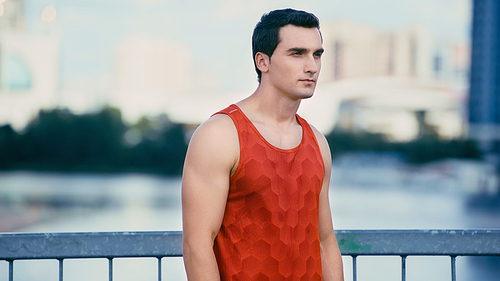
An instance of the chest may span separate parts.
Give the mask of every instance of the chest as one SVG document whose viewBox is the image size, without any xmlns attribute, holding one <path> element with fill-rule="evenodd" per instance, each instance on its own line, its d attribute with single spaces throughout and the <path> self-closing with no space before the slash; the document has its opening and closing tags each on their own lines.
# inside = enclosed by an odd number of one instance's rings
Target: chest
<svg viewBox="0 0 500 281">
<path fill-rule="evenodd" d="M 324 172 L 324 167 L 322 157 L 314 138 L 308 134 L 304 134 L 302 142 L 300 142 L 291 149 L 285 150 L 273 146 L 263 139 L 262 135 L 253 133 L 248 131 L 242 131 L 240 134 L 240 161 L 237 171 L 231 178 L 231 191 L 230 198 L 246 197 L 250 194 L 270 195 L 289 201 L 302 200 L 305 193 L 312 191 L 312 194 L 318 194 L 321 189 Z M 268 200 L 260 200 L 264 202 Z"/>
<path fill-rule="evenodd" d="M 294 124 L 285 128 L 279 128 L 278 126 L 274 126 L 258 123 L 253 123 L 258 132 L 263 138 L 266 141 L 271 145 L 280 149 L 292 149 L 298 146 L 302 142 L 303 134 L 303 127 L 299 124 Z"/>
</svg>

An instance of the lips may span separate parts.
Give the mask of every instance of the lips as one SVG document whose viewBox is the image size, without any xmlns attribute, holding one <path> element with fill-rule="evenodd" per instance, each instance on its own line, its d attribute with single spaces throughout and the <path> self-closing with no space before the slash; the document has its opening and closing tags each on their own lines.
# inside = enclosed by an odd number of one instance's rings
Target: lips
<svg viewBox="0 0 500 281">
<path fill-rule="evenodd" d="M 299 81 L 307 82 L 311 82 L 312 83 L 316 82 L 316 80 L 311 78 L 312 79 L 299 79 Z"/>
</svg>

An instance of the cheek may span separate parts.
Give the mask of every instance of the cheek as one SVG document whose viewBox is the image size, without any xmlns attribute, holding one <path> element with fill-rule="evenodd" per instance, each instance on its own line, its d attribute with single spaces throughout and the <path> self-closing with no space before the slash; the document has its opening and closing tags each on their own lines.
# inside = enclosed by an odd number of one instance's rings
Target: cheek
<svg viewBox="0 0 500 281">
<path fill-rule="evenodd" d="M 291 79 L 296 76 L 300 74 L 303 70 L 301 64 L 297 63 L 290 63 L 286 64 L 283 64 L 281 70 L 282 75 L 284 75 L 287 79 Z"/>
<path fill-rule="evenodd" d="M 276 77 L 277 77 L 282 81 L 288 80 L 292 75 L 293 72 L 288 65 L 284 64 L 281 64 L 274 69 L 274 73 Z"/>
</svg>

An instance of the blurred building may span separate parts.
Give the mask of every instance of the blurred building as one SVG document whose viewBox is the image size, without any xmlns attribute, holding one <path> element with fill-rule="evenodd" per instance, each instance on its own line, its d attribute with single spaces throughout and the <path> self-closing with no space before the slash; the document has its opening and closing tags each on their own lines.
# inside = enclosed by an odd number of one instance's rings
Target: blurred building
<svg viewBox="0 0 500 281">
<path fill-rule="evenodd" d="M 24 30 L 25 24 L 23 11 L 24 1 L 22 0 L 11 0 L 9 1 L 4 1 L 0 2 L 1 7 L 0 10 L 1 11 L 0 16 L 0 29 L 2 33 L 8 31 L 14 31 L 21 32 Z"/>
<path fill-rule="evenodd" d="M 46 26 L 45 32 L 37 34 L 30 34 L 25 31 L 25 23 L 23 7 L 24 0 L 10 0 L 2 3 L 4 12 L 0 17 L 0 124 L 10 123 L 15 129 L 22 129 L 41 109 L 54 107 L 57 102 L 59 47 L 59 37 L 55 34 L 50 32 L 50 27 Z"/>
<path fill-rule="evenodd" d="M 117 44 L 115 54 L 114 77 L 112 94 L 109 99 L 108 103 L 121 109 L 127 119 L 137 119 L 145 113 L 153 115 L 168 112 L 170 108 L 174 106 L 179 96 L 185 95 L 192 88 L 192 63 L 189 48 L 183 44 L 156 37 L 141 35 L 134 35 L 124 39 Z"/>
<path fill-rule="evenodd" d="M 464 95 L 468 90 L 469 85 L 470 63 L 470 44 L 456 42 L 445 46 L 436 53 L 434 60 L 434 71 L 436 79 L 448 81 L 454 84 L 460 89 L 464 91 Z"/>
<path fill-rule="evenodd" d="M 423 78 L 433 78 L 433 63 L 435 48 L 432 33 L 424 27 L 418 27 L 402 29 L 394 32 L 382 32 L 369 25 L 357 23 L 346 20 L 338 20 L 324 24 L 321 28 L 324 40 L 324 46 L 329 52 L 325 52 L 322 71 L 322 79 L 329 81 L 355 77 L 394 75 L 395 76 L 407 76 Z"/>
<path fill-rule="evenodd" d="M 455 139 L 463 137 L 466 121 L 463 96 L 450 83 L 433 80 L 424 80 L 408 77 L 378 76 L 380 77 L 367 77 L 353 78 L 319 84 L 312 99 L 303 101 L 298 112 L 319 130 L 325 134 L 334 129 L 345 132 L 366 132 L 384 135 L 389 141 L 402 142 L 409 141 L 427 134 L 433 134 L 442 139 Z"/>
<path fill-rule="evenodd" d="M 469 47 L 465 43 L 443 43 L 435 39 L 431 31 L 422 26 L 401 29 L 394 31 L 380 31 L 372 26 L 344 20 L 323 23 L 321 28 L 326 51 L 322 60 L 321 82 L 318 86 L 314 99 L 303 103 L 303 114 L 316 124 L 322 132 L 327 133 L 334 128 L 348 132 L 367 132 L 381 134 L 391 141 L 409 141 L 426 134 L 433 134 L 442 139 L 454 139 L 463 137 L 466 120 L 464 105 L 467 76 Z"/>
<path fill-rule="evenodd" d="M 500 49 L 500 1 L 494 0 L 473 0 L 472 48 L 469 102 L 469 137 L 480 141 L 483 151 L 490 155 L 493 153 L 497 155 L 500 151 Z"/>
<path fill-rule="evenodd" d="M 348 20 L 336 20 L 331 22 L 325 22 L 321 27 L 326 51 L 323 57 L 322 72 L 321 76 L 323 81 L 336 81 L 348 78 L 376 76 L 412 77 L 422 79 L 431 79 L 448 81 L 463 88 L 468 81 L 469 55 L 469 46 L 462 42 L 443 43 L 434 38 L 432 31 L 422 26 L 401 29 L 389 32 L 379 30 L 370 25 L 352 22 Z"/>
</svg>

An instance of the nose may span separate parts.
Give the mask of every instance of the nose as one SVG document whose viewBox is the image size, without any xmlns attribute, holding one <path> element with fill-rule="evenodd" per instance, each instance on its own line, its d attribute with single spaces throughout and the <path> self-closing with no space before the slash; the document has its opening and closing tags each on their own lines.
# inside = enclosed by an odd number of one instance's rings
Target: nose
<svg viewBox="0 0 500 281">
<path fill-rule="evenodd" d="M 307 58 L 306 62 L 304 66 L 304 72 L 307 73 L 315 74 L 320 70 L 321 66 L 321 59 L 316 57 L 313 55 L 309 56 L 307 56 Z"/>
</svg>

